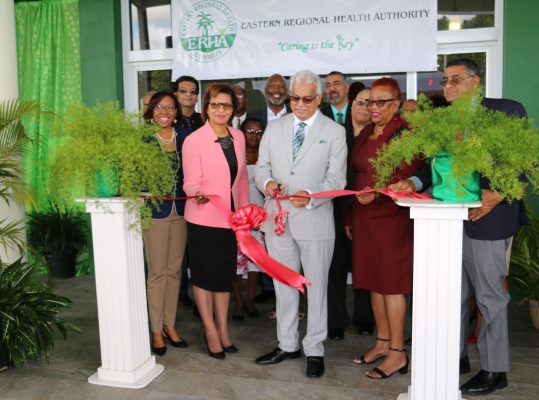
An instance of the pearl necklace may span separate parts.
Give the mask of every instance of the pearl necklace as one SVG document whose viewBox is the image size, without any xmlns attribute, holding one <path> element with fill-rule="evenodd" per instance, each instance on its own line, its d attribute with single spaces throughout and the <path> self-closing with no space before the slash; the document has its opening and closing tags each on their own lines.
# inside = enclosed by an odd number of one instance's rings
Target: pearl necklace
<svg viewBox="0 0 539 400">
<path fill-rule="evenodd" d="M 172 144 L 176 138 L 177 133 L 174 130 L 173 133 L 170 139 L 166 139 L 162 137 L 159 133 L 156 133 L 156 135 L 160 142 L 161 142 L 164 144 Z"/>
</svg>

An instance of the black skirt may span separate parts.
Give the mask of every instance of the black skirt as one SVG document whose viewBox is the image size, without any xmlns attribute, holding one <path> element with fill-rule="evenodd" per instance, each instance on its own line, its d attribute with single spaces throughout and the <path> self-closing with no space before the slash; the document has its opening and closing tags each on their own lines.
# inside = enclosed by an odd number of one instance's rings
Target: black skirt
<svg viewBox="0 0 539 400">
<path fill-rule="evenodd" d="M 237 269 L 237 244 L 233 229 L 210 227 L 195 224 L 187 222 L 188 236 L 188 245 L 190 261 L 191 275 L 191 281 L 193 285 L 206 290 L 216 292 L 231 292 Z"/>
</svg>

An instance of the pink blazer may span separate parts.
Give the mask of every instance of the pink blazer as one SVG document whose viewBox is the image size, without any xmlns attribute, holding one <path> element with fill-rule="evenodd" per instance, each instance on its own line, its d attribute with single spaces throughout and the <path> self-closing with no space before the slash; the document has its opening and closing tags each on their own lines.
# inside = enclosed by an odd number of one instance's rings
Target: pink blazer
<svg viewBox="0 0 539 400">
<path fill-rule="evenodd" d="M 245 140 L 243 134 L 240 130 L 230 127 L 229 128 L 233 138 L 233 142 L 238 164 L 238 172 L 231 188 L 230 179 L 230 172 L 227 161 L 220 144 L 216 142 L 217 136 L 208 121 L 204 126 L 190 134 L 185 140 L 182 150 L 182 164 L 184 175 L 184 182 L 183 189 L 188 196 L 193 196 L 199 191 L 205 194 L 214 194 L 219 195 L 230 210 L 231 202 L 230 194 L 231 192 L 236 209 L 249 204 L 248 176 L 246 167 Z M 185 218 L 188 222 L 209 227 L 229 228 L 227 217 L 222 215 L 213 205 L 211 201 L 205 204 L 197 204 L 195 199 L 188 199 L 185 205 Z"/>
</svg>

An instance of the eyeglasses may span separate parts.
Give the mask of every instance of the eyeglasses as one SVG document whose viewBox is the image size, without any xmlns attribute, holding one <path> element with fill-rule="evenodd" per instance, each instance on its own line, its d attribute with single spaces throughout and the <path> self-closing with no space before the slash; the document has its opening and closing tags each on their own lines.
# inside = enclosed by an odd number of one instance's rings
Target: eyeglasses
<svg viewBox="0 0 539 400">
<path fill-rule="evenodd" d="M 354 100 L 353 103 L 357 105 L 359 107 L 367 107 L 368 105 L 369 100 L 365 99 L 367 100 Z"/>
<path fill-rule="evenodd" d="M 260 129 L 247 128 L 245 132 L 248 134 L 259 135 L 257 136 L 262 136 L 264 132 L 264 130 Z"/>
<path fill-rule="evenodd" d="M 199 92 L 195 89 L 191 89 L 179 88 L 178 91 L 179 93 L 184 94 L 188 94 L 188 93 L 192 95 L 197 95 L 198 93 Z"/>
<path fill-rule="evenodd" d="M 217 110 L 221 108 L 222 107 L 224 111 L 232 110 L 234 106 L 232 105 L 234 104 L 226 103 L 214 102 L 210 102 L 209 105 L 212 110 Z"/>
<path fill-rule="evenodd" d="M 448 83 L 454 86 L 459 84 L 462 81 L 466 79 L 474 77 L 476 75 L 471 75 L 464 77 L 459 76 L 457 75 L 458 76 L 453 76 L 449 78 L 443 78 L 441 82 L 440 80 L 440 85 L 443 87 L 445 87 Z"/>
<path fill-rule="evenodd" d="M 154 110 L 159 111 L 164 111 L 168 112 L 175 111 L 176 109 L 176 107 L 172 105 L 161 105 L 159 104 L 155 106 Z"/>
<path fill-rule="evenodd" d="M 241 100 L 245 98 L 245 95 L 241 94 L 236 94 L 235 97 L 239 100 Z"/>
<path fill-rule="evenodd" d="M 308 96 L 302 97 L 294 95 L 291 95 L 290 97 L 290 101 L 296 103 L 297 103 L 301 100 L 305 105 L 307 105 L 311 104 L 314 100 L 318 98 L 318 96 Z"/>
<path fill-rule="evenodd" d="M 377 104 L 375 105 L 380 108 L 384 107 L 387 102 L 392 102 L 390 101 L 398 100 L 394 98 L 392 99 L 383 99 L 375 100 L 369 99 L 365 101 L 367 107 L 369 108 L 373 106 L 373 104 Z"/>
</svg>

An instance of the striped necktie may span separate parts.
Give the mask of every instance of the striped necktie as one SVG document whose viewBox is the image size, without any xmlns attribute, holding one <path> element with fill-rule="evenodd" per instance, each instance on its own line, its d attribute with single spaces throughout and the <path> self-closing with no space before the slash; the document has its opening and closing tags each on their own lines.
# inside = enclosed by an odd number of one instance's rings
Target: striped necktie
<svg viewBox="0 0 539 400">
<path fill-rule="evenodd" d="M 292 145 L 293 147 L 293 159 L 294 161 L 296 157 L 299 152 L 300 149 L 305 137 L 305 128 L 307 124 L 304 122 L 299 122 L 294 136 Z"/>
<path fill-rule="evenodd" d="M 337 119 L 338 117 L 337 123 L 341 125 L 345 124 L 344 123 L 343 118 L 343 113 L 339 112 L 338 114 L 337 112 Z"/>
</svg>

